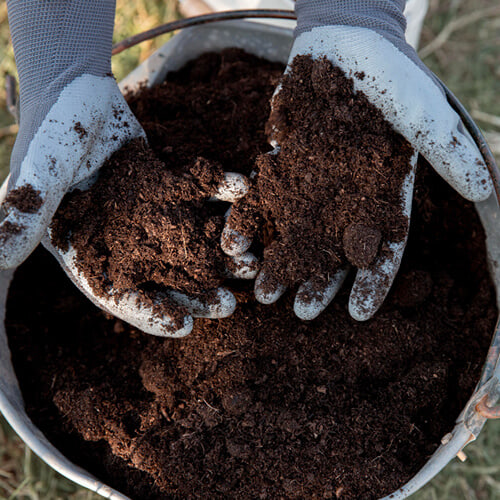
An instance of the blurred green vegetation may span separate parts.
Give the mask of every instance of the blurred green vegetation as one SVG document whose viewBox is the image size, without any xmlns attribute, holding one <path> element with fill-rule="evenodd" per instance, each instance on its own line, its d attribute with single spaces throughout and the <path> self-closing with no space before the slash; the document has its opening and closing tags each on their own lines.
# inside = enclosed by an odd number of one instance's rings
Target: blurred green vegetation
<svg viewBox="0 0 500 500">
<path fill-rule="evenodd" d="M 420 49 L 420 54 L 423 60 L 444 82 L 461 101 L 483 129 L 497 135 L 500 131 L 500 5 L 498 0 L 431 0 L 429 13 L 424 24 Z M 478 113 L 490 115 L 488 120 L 478 118 Z M 433 51 L 429 51 L 431 43 L 435 45 Z M 500 158 L 500 151 L 496 148 L 497 158 Z M 436 40 L 442 40 L 440 44 L 436 45 Z"/>
<path fill-rule="evenodd" d="M 177 3 L 172 0 L 143 0 L 131 2 L 124 0 L 117 0 L 117 13 L 115 21 L 115 27 L 113 39 L 114 43 L 130 36 L 150 29 L 167 22 L 177 19 L 181 17 L 177 9 Z M 146 59 L 151 53 L 162 45 L 173 35 L 171 34 L 166 34 L 133 47 L 113 57 L 112 63 L 115 76 L 119 81 L 138 65 Z"/>
<path fill-rule="evenodd" d="M 462 101 L 485 131 L 499 159 L 500 126 L 500 6 L 497 0 L 430 0 L 430 9 L 422 35 L 421 49 L 424 61 Z M 478 440 L 465 450 L 469 458 L 464 464 L 455 460 L 428 485 L 412 497 L 418 500 L 500 500 L 500 421 L 489 421 Z M 0 499 L 21 500 L 96 500 L 102 498 L 79 487 L 62 477 L 35 457 L 3 420 L 0 420 Z M 114 39 L 116 41 L 179 17 L 175 2 L 171 0 L 137 0 L 133 2 L 118 0 Z M 6 3 L 0 4 L 0 181 L 8 171 L 9 155 L 16 136 L 10 133 L 2 137 L 2 131 L 15 122 L 5 109 L 5 73 L 16 74 L 12 48 L 9 38 Z M 127 50 L 113 59 L 113 70 L 118 81 L 146 58 L 171 35 L 166 35 Z M 435 40 L 443 40 L 437 46 Z"/>
</svg>

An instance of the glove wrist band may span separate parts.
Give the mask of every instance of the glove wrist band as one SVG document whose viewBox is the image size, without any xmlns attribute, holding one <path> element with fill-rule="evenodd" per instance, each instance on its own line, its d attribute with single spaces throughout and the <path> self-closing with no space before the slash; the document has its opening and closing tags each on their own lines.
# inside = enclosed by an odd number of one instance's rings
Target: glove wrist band
<svg viewBox="0 0 500 500">
<path fill-rule="evenodd" d="M 297 25 L 295 36 L 318 27 L 343 25 L 344 26 L 367 28 L 377 32 L 386 38 L 398 38 L 404 40 L 406 21 L 403 12 L 405 4 L 405 0 L 297 0 L 295 8 L 297 16 Z"/>
</svg>

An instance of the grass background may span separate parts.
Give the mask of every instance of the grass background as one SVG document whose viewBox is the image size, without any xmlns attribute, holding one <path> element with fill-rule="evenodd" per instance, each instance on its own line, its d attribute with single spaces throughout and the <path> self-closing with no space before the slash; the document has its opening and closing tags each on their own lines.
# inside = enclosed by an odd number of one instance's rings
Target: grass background
<svg viewBox="0 0 500 500">
<path fill-rule="evenodd" d="M 425 63 L 434 71 L 461 100 L 483 130 L 498 160 L 500 160 L 500 5 L 498 0 L 430 0 L 429 12 L 423 29 L 420 54 Z M 490 421 L 486 425 L 478 440 L 465 449 L 469 459 L 464 463 L 455 460 L 428 485 L 412 497 L 417 500 L 500 500 L 500 421 Z M 0 499 L 41 500 L 97 500 L 101 497 L 79 487 L 60 476 L 38 459 L 11 430 L 4 420 L 0 419 Z M 117 13 L 114 37 L 116 41 L 180 16 L 174 0 L 117 0 Z M 6 5 L 4 1 L 0 5 L 0 181 L 8 174 L 9 155 L 15 139 L 14 120 L 5 109 L 5 73 L 16 74 L 12 48 L 9 37 Z M 113 68 L 118 81 L 166 40 L 169 34 L 127 50 L 113 59 Z"/>
</svg>

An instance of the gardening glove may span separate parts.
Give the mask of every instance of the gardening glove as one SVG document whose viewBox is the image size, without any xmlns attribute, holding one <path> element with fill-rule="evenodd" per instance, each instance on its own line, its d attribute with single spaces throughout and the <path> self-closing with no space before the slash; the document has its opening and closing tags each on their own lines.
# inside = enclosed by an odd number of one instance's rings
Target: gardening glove
<svg viewBox="0 0 500 500">
<path fill-rule="evenodd" d="M 414 50 L 405 40 L 406 21 L 403 15 L 404 0 L 296 0 L 296 11 L 298 21 L 288 67 L 297 55 L 311 55 L 313 59 L 327 58 L 353 80 L 355 90 L 363 92 L 371 103 L 379 109 L 396 130 L 409 141 L 417 152 L 424 156 L 437 172 L 455 189 L 468 200 L 477 201 L 486 200 L 492 191 L 492 183 L 480 152 L 458 116 L 449 105 L 439 82 L 420 60 Z M 402 242 L 385 242 L 392 252 L 392 257 L 378 257 L 368 269 L 358 269 L 350 295 L 349 312 L 354 319 L 361 321 L 371 318 L 384 301 L 399 268 L 406 243 L 406 236 Z M 294 308 L 297 317 L 308 320 L 313 319 L 325 309 L 340 288 L 348 270 L 344 269 L 334 274 L 321 293 L 307 293 L 313 290 L 312 281 L 302 284 L 296 296 Z M 224 229 L 222 244 L 224 251 L 231 255 L 239 255 L 249 248 L 251 240 L 233 230 L 230 218 Z M 255 282 L 255 293 L 257 300 L 263 303 L 274 303 L 286 289 L 277 283 L 270 291 L 269 280 L 261 272 Z M 410 216 L 417 155 L 411 159 L 411 170 L 404 184 L 401 196 L 404 214 Z"/>
<path fill-rule="evenodd" d="M 135 293 L 117 298 L 111 293 L 105 298 L 95 296 L 86 279 L 78 272 L 74 263 L 75 253 L 72 248 L 64 254 L 52 245 L 48 233 L 48 226 L 65 193 L 75 188 L 84 189 L 91 185 L 104 161 L 132 138 L 145 137 L 145 133 L 126 103 L 111 73 L 111 50 L 115 5 L 115 0 L 7 0 L 7 7 L 20 84 L 20 128 L 11 159 L 11 170 L 8 186 L 9 192 L 2 207 L 7 215 L 0 226 L 0 269 L 14 268 L 24 261 L 41 241 L 57 259 L 73 282 L 97 306 L 148 333 L 165 336 L 184 336 L 192 330 L 193 316 L 223 317 L 233 313 L 236 302 L 232 294 L 223 288 L 217 291 L 218 300 L 211 300 L 209 305 L 180 295 L 176 297 L 188 311 L 181 320 L 154 314 L 152 308 L 142 304 Z M 232 200 L 242 195 L 240 177 L 226 176 L 217 197 Z M 246 263 L 253 257 L 244 256 L 237 259 L 244 272 Z"/>
</svg>

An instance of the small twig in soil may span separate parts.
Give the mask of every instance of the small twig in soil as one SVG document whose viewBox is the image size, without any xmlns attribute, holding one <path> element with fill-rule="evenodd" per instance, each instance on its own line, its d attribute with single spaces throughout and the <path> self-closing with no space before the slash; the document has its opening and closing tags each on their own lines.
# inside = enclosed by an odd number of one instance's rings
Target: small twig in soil
<svg viewBox="0 0 500 500">
<path fill-rule="evenodd" d="M 219 412 L 219 410 L 211 405 L 205 400 L 207 399 L 202 398 L 202 401 L 211 409 L 216 412 Z"/>
</svg>

